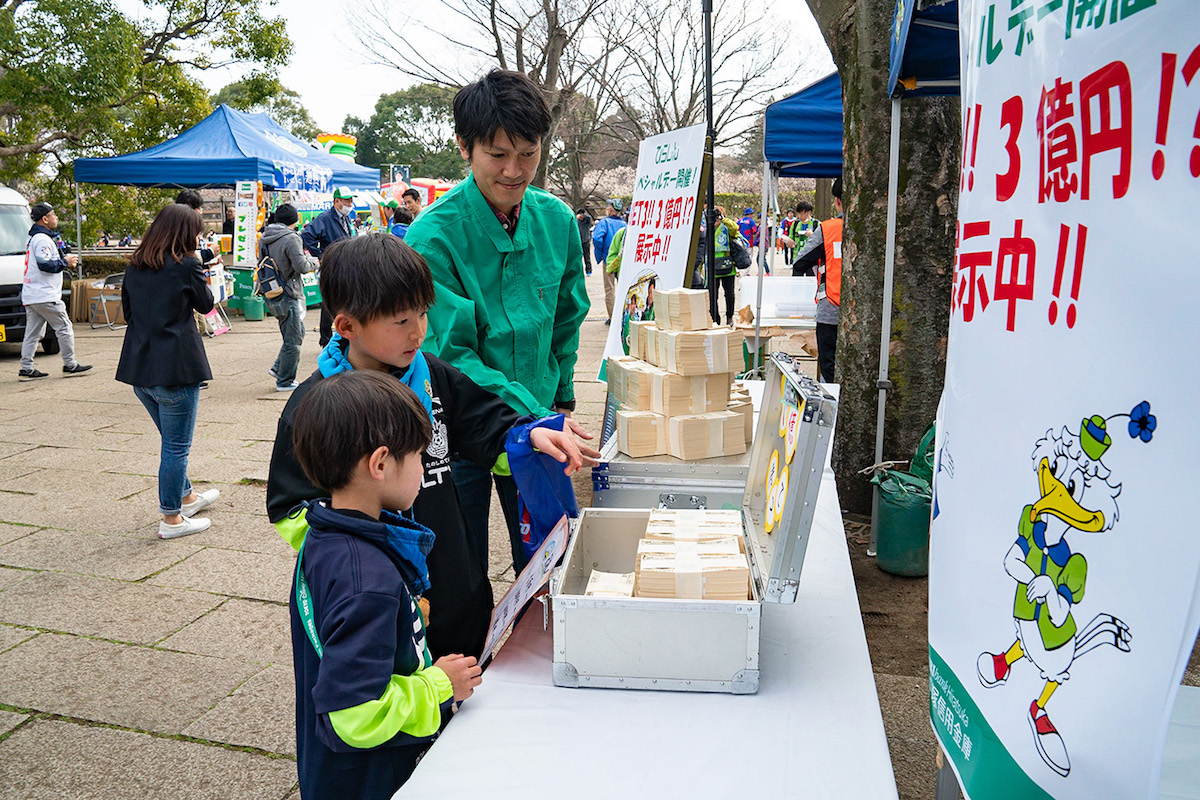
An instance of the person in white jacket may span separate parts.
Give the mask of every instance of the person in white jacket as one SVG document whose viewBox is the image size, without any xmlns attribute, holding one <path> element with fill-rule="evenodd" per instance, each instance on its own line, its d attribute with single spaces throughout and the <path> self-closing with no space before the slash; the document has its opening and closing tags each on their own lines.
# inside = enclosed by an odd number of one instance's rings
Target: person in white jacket
<svg viewBox="0 0 1200 800">
<path fill-rule="evenodd" d="M 20 359 L 19 381 L 29 381 L 45 378 L 49 375 L 34 368 L 33 355 L 48 325 L 54 330 L 60 345 L 64 376 L 69 377 L 87 374 L 93 367 L 81 364 L 75 358 L 73 328 L 62 298 L 63 271 L 76 265 L 78 256 L 71 254 L 61 254 L 59 247 L 60 237 L 56 230 L 59 223 L 56 213 L 48 203 L 38 202 L 31 209 L 32 224 L 27 245 L 21 300 L 26 312 L 26 324 Z"/>
</svg>

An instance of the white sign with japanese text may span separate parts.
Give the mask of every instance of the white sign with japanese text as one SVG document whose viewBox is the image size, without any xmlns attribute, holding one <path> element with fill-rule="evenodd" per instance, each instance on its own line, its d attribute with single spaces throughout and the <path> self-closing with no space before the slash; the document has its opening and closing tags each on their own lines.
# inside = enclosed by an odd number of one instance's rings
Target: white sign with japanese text
<svg viewBox="0 0 1200 800">
<path fill-rule="evenodd" d="M 1190 467 L 1200 447 L 1194 350 L 1200 338 L 1200 275 L 1195 216 L 1200 204 L 1200 36 L 1195 3 L 1178 0 L 963 0 L 960 4 L 963 146 L 956 259 L 945 386 L 939 416 L 931 532 L 929 597 L 930 709 L 934 730 L 970 798 L 1156 798 L 1168 717 L 1200 620 L 1200 543 L 1190 503 L 1196 495 Z"/>
<path fill-rule="evenodd" d="M 629 322 L 653 318 L 653 290 L 679 288 L 691 273 L 689 255 L 698 212 L 698 199 L 704 153 L 705 125 L 697 125 L 655 136 L 642 141 L 640 146 L 637 173 L 622 254 L 612 318 L 605 350 L 605 358 L 628 355 Z M 605 374 L 602 361 L 601 380 Z"/>
</svg>

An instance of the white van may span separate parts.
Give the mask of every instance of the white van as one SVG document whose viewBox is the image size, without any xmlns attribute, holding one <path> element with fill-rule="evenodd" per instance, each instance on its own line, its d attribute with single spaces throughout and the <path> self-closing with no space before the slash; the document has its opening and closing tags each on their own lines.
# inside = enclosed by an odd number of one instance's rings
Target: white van
<svg viewBox="0 0 1200 800">
<path fill-rule="evenodd" d="M 29 205 L 21 194 L 11 189 L 0 186 L 0 341 L 20 345 L 25 333 L 25 313 L 20 297 L 25 265 L 25 255 L 29 229 L 32 224 Z M 48 354 L 58 353 L 59 345 L 53 331 L 47 326 L 46 335 L 42 341 L 43 351 Z"/>
</svg>

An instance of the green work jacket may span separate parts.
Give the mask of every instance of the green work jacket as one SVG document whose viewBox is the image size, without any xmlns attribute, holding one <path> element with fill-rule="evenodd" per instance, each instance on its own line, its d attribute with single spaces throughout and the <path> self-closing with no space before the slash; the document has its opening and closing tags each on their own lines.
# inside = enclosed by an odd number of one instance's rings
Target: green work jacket
<svg viewBox="0 0 1200 800">
<path fill-rule="evenodd" d="M 405 241 L 426 259 L 436 285 L 436 303 L 428 312 L 429 331 L 423 348 L 458 368 L 480 386 L 492 391 L 519 413 L 544 416 L 552 412 L 555 402 L 574 400 L 573 372 L 577 357 L 579 330 L 590 306 L 584 281 L 581 240 L 575 215 L 563 202 L 543 190 L 530 187 L 524 195 L 514 236 L 509 236 L 471 177 L 462 182 L 421 212 L 409 228 Z"/>
</svg>

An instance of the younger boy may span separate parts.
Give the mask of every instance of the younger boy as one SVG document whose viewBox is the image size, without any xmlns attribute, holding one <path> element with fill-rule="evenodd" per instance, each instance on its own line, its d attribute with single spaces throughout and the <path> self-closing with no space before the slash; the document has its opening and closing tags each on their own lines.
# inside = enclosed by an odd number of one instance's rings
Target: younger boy
<svg viewBox="0 0 1200 800">
<path fill-rule="evenodd" d="M 433 661 L 425 642 L 425 623 L 414 598 L 430 587 L 425 558 L 434 544 L 432 531 L 384 508 L 409 509 L 419 493 L 422 475 L 421 454 L 433 435 L 426 410 L 412 391 L 385 375 L 366 371 L 342 373 L 314 387 L 295 412 L 294 451 L 308 479 L 329 492 L 329 499 L 307 503 L 308 533 L 298 556 L 290 604 L 291 634 L 296 684 L 297 755 L 300 790 L 305 800 L 389 798 L 410 777 L 418 758 L 449 717 L 452 702 L 467 699 L 481 680 L 476 658 L 455 654 Z"/>
<path fill-rule="evenodd" d="M 304 539 L 306 527 L 303 502 L 323 495 L 301 470 L 291 445 L 295 411 L 307 393 L 329 377 L 348 371 L 373 371 L 386 374 L 415 391 L 432 423 L 432 439 L 424 453 L 422 490 L 412 509 L 412 519 L 436 531 L 437 539 L 427 561 L 432 587 L 426 595 L 429 606 L 428 646 L 435 658 L 452 653 L 482 654 L 494 601 L 487 572 L 488 552 L 479 552 L 470 544 L 450 468 L 452 454 L 487 469 L 508 467 L 503 445 L 511 428 L 520 422 L 529 426 L 532 446 L 566 464 L 567 475 L 599 453 L 576 442 L 572 433 L 591 438 L 570 419 L 564 432 L 542 427 L 531 417 L 519 419 L 516 412 L 491 392 L 484 390 L 453 366 L 420 350 L 426 331 L 426 311 L 435 300 L 433 279 L 423 258 L 394 235 L 376 233 L 338 240 L 324 252 L 319 286 L 336 334 L 318 357 L 318 370 L 295 390 L 280 418 L 267 486 L 267 514 L 285 540 L 297 548 Z"/>
</svg>

